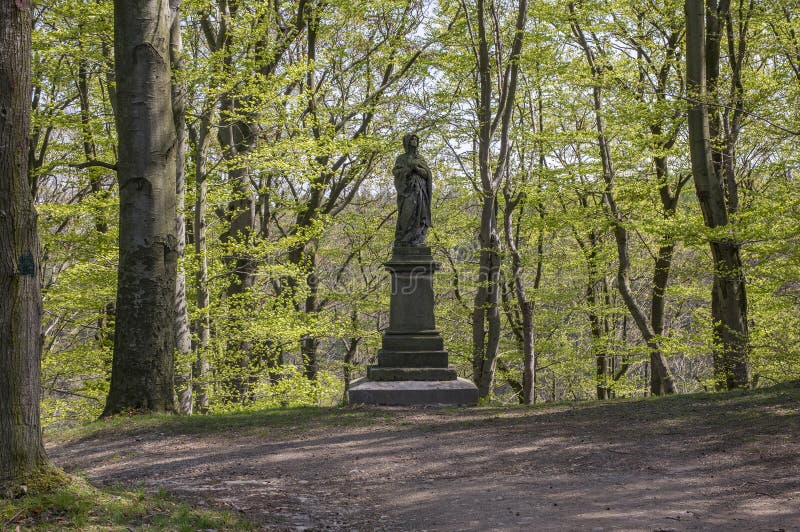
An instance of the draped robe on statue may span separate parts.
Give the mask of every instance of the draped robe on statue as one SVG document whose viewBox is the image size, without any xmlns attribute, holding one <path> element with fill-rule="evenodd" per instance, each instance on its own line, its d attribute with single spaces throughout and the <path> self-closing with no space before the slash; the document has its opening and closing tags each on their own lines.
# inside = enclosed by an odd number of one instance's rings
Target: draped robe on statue
<svg viewBox="0 0 800 532">
<path fill-rule="evenodd" d="M 430 170 L 425 159 L 417 155 L 415 147 L 406 146 L 406 152 L 397 157 L 393 170 L 394 180 L 397 193 L 397 205 L 398 211 L 395 238 L 395 247 L 424 246 L 428 229 L 431 225 L 431 203 L 432 183 Z"/>
</svg>

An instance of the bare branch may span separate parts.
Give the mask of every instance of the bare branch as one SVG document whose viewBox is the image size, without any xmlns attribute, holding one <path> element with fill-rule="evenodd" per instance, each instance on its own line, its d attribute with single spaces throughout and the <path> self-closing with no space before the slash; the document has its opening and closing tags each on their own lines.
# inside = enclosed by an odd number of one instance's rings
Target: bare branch
<svg viewBox="0 0 800 532">
<path fill-rule="evenodd" d="M 101 161 L 94 160 L 90 160 L 82 163 L 72 164 L 67 165 L 71 168 L 80 169 L 84 169 L 90 167 L 101 167 L 106 168 L 113 171 L 117 171 L 117 163 L 109 163 Z"/>
</svg>

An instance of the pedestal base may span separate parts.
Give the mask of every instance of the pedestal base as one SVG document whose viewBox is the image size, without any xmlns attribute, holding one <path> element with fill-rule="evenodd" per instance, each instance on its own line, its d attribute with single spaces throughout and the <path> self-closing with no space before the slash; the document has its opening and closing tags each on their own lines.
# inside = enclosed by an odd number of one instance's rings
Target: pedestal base
<svg viewBox="0 0 800 532">
<path fill-rule="evenodd" d="M 377 365 L 367 367 L 367 378 L 356 380 L 349 385 L 349 404 L 394 405 L 474 405 L 478 403 L 478 390 L 472 382 L 458 378 L 455 369 L 448 367 L 448 354 L 444 347 L 443 338 L 435 326 L 433 276 L 439 265 L 431 256 L 430 248 L 425 246 L 394 247 L 391 261 L 384 264 L 391 277 L 392 286 L 389 327 L 383 334 L 382 346 L 377 355 Z"/>
<path fill-rule="evenodd" d="M 457 379 L 457 374 L 455 369 L 451 368 L 423 368 L 411 367 L 407 368 L 370 366 L 367 369 L 367 379 L 374 381 L 448 381 Z"/>
<path fill-rule="evenodd" d="M 455 380 L 441 381 L 374 381 L 363 378 L 351 382 L 349 390 L 349 404 L 385 405 L 390 406 L 431 405 L 463 405 L 472 406 L 478 404 L 478 390 L 473 383 L 465 379 L 459 378 Z"/>
</svg>

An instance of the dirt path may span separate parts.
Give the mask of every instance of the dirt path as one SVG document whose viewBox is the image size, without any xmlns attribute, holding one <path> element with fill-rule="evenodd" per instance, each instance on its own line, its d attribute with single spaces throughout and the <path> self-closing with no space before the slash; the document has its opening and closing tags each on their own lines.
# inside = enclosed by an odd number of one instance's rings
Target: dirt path
<svg viewBox="0 0 800 532">
<path fill-rule="evenodd" d="M 158 487 L 200 505 L 234 508 L 268 530 L 612 530 L 800 530 L 800 387 L 796 386 L 759 394 L 681 397 L 655 401 L 623 402 L 540 409 L 407 410 L 365 409 L 365 424 L 337 426 L 335 409 L 316 422 L 297 426 L 232 428 L 208 432 L 181 429 L 168 421 L 153 431 L 139 428 L 52 445 L 49 451 L 55 462 L 71 471 L 83 471 L 93 483 Z"/>
</svg>

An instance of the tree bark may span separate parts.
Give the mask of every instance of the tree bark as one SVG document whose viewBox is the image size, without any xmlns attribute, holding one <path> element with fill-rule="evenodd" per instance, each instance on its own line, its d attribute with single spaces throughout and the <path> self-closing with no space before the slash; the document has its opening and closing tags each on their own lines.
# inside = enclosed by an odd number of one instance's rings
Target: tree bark
<svg viewBox="0 0 800 532">
<path fill-rule="evenodd" d="M 478 388 L 480 398 L 486 398 L 490 395 L 496 369 L 501 329 L 501 320 L 499 306 L 500 243 L 497 228 L 496 191 L 484 198 L 481 219 L 481 230 L 479 238 L 481 249 L 479 264 L 478 288 L 474 302 L 473 321 L 473 348 L 474 380 Z"/>
<path fill-rule="evenodd" d="M 185 87 L 178 81 L 173 78 L 171 87 L 174 125 L 176 133 L 176 236 L 177 270 L 176 277 L 174 333 L 175 337 L 175 351 L 178 358 L 175 377 L 178 411 L 183 414 L 191 414 L 193 409 L 193 391 L 191 354 L 192 350 L 186 290 L 186 274 L 179 261 L 185 256 L 186 238 L 185 197 L 186 180 L 185 169 L 186 143 L 186 129 L 185 110 L 186 102 Z M 184 67 L 181 55 L 183 50 L 180 23 L 180 0 L 171 0 L 170 60 L 173 73 Z"/>
<path fill-rule="evenodd" d="M 175 411 L 174 388 L 174 328 L 177 254 L 175 176 L 177 142 L 171 100 L 170 38 L 171 16 L 169 3 L 157 0 L 114 0 L 115 68 L 117 87 L 117 128 L 119 147 L 118 173 L 120 194 L 120 253 L 118 270 L 117 311 L 111 385 L 103 416 L 111 415 L 125 410 L 171 412 Z"/>
<path fill-rule="evenodd" d="M 477 0 L 477 40 L 475 54 L 477 62 L 479 96 L 478 101 L 478 164 L 480 175 L 482 207 L 479 237 L 480 253 L 478 280 L 479 285 L 474 301 L 472 320 L 473 352 L 473 379 L 478 388 L 480 398 L 486 398 L 490 396 L 496 368 L 501 329 L 501 315 L 499 307 L 500 243 L 497 227 L 497 198 L 499 186 L 505 173 L 510 147 L 509 137 L 519 74 L 519 59 L 521 54 L 527 17 L 527 0 L 520 0 L 517 8 L 514 37 L 504 73 L 499 76 L 497 112 L 493 113 L 493 78 L 487 17 L 497 21 L 497 13 L 488 12 L 497 8 L 492 4 L 488 6 L 483 0 Z M 499 145 L 496 164 L 492 164 L 491 158 L 492 146 L 496 141 Z"/>
<path fill-rule="evenodd" d="M 715 0 L 709 3 L 707 19 L 705 2 L 701 0 L 686 0 L 687 86 L 691 103 L 688 113 L 689 136 L 692 170 L 696 191 L 706 226 L 721 235 L 719 229 L 729 225 L 729 202 L 725 196 L 724 178 L 717 170 L 722 167 L 721 161 L 714 161 L 719 152 L 712 149 L 712 136 L 707 99 L 715 97 L 713 89 L 718 78 L 720 49 L 719 42 L 721 11 L 727 10 L 728 1 L 723 0 L 718 7 Z M 714 266 L 712 294 L 712 312 L 714 339 L 714 370 L 717 387 L 730 389 L 747 386 L 749 381 L 749 334 L 747 320 L 747 306 L 746 287 L 740 255 L 740 246 L 733 237 L 714 236 L 710 242 Z M 707 75 L 713 80 L 707 85 Z"/>
<path fill-rule="evenodd" d="M 511 271 L 514 294 L 518 304 L 521 317 L 519 325 L 523 358 L 523 371 L 521 404 L 533 405 L 535 392 L 535 373 L 536 361 L 533 332 L 533 302 L 529 300 L 522 276 L 522 255 L 519 249 L 518 242 L 514 235 L 512 218 L 517 205 L 523 198 L 522 193 L 512 200 L 508 180 L 504 192 L 505 203 L 504 224 L 504 233 L 507 246 L 511 255 L 512 263 L 512 271 Z M 541 232 L 538 241 L 539 259 L 541 262 L 542 242 L 543 232 Z M 537 272 L 537 280 L 541 277 L 539 268 Z M 539 288 L 535 282 L 534 289 Z"/>
<path fill-rule="evenodd" d="M 208 286 L 207 227 L 206 213 L 207 209 L 207 186 L 206 157 L 213 109 L 204 113 L 197 128 L 189 128 L 189 135 L 194 147 L 195 177 L 194 243 L 197 262 L 195 280 L 196 301 L 199 315 L 194 324 L 196 339 L 194 349 L 196 354 L 192 372 L 195 391 L 195 406 L 198 412 L 206 414 L 209 408 L 208 377 L 210 366 L 207 355 L 207 351 L 210 341 L 210 318 L 209 314 L 210 294 Z"/>
<path fill-rule="evenodd" d="M 592 349 L 595 359 L 596 393 L 597 399 L 603 400 L 611 398 L 609 363 L 610 356 L 608 347 L 609 343 L 609 329 L 608 318 L 603 317 L 602 305 L 607 301 L 608 284 L 604 276 L 599 275 L 598 260 L 598 251 L 600 244 L 600 238 L 596 230 L 590 230 L 586 237 L 586 241 L 577 240 L 585 256 L 587 267 L 587 281 L 585 291 L 585 299 L 588 309 L 588 316 L 592 341 Z M 586 208 L 586 198 L 581 198 L 582 202 Z"/>
<path fill-rule="evenodd" d="M 660 337 L 663 333 L 665 326 L 665 316 L 666 292 L 669 280 L 675 247 L 675 241 L 671 238 L 665 238 L 659 246 L 655 260 L 652 285 L 650 323 L 654 334 Z M 662 157 L 654 157 L 654 163 L 659 187 L 659 191 L 665 219 L 673 218 L 684 186 L 691 177 L 687 175 L 679 177 L 674 188 L 668 183 L 668 169 L 666 159 Z M 666 149 L 671 148 L 677 137 L 677 129 L 674 134 L 666 143 L 662 144 L 662 148 Z M 650 128 L 654 135 L 660 137 L 664 134 L 661 127 L 654 126 Z"/>
<path fill-rule="evenodd" d="M 645 314 L 635 297 L 630 285 L 630 262 L 628 242 L 628 233 L 614 196 L 614 189 L 616 174 L 611 154 L 611 150 L 606 132 L 603 110 L 602 87 L 604 68 L 598 61 L 575 15 L 576 11 L 574 3 L 569 3 L 569 9 L 573 16 L 572 25 L 573 32 L 583 50 L 591 71 L 593 82 L 593 103 L 599 152 L 605 186 L 603 193 L 603 200 L 608 212 L 611 216 L 618 255 L 617 285 L 623 300 L 650 349 L 651 373 L 651 392 L 657 395 L 670 394 L 675 392 L 672 375 L 656 335 L 653 331 Z M 602 368 L 598 367 L 598 373 L 602 370 L 604 379 L 608 372 L 608 360 L 606 359 Z M 598 387 L 598 398 L 602 392 Z M 608 399 L 608 389 L 605 394 Z"/>
<path fill-rule="evenodd" d="M 30 123 L 32 6 L 29 0 L 0 0 L 0 123 L 0 238 L 0 487 L 20 482 L 27 474 L 47 463 L 41 432 L 39 399 L 40 395 L 41 318 L 42 312 L 39 264 L 39 244 L 36 227 L 36 215 L 28 172 L 29 136 Z"/>
</svg>

